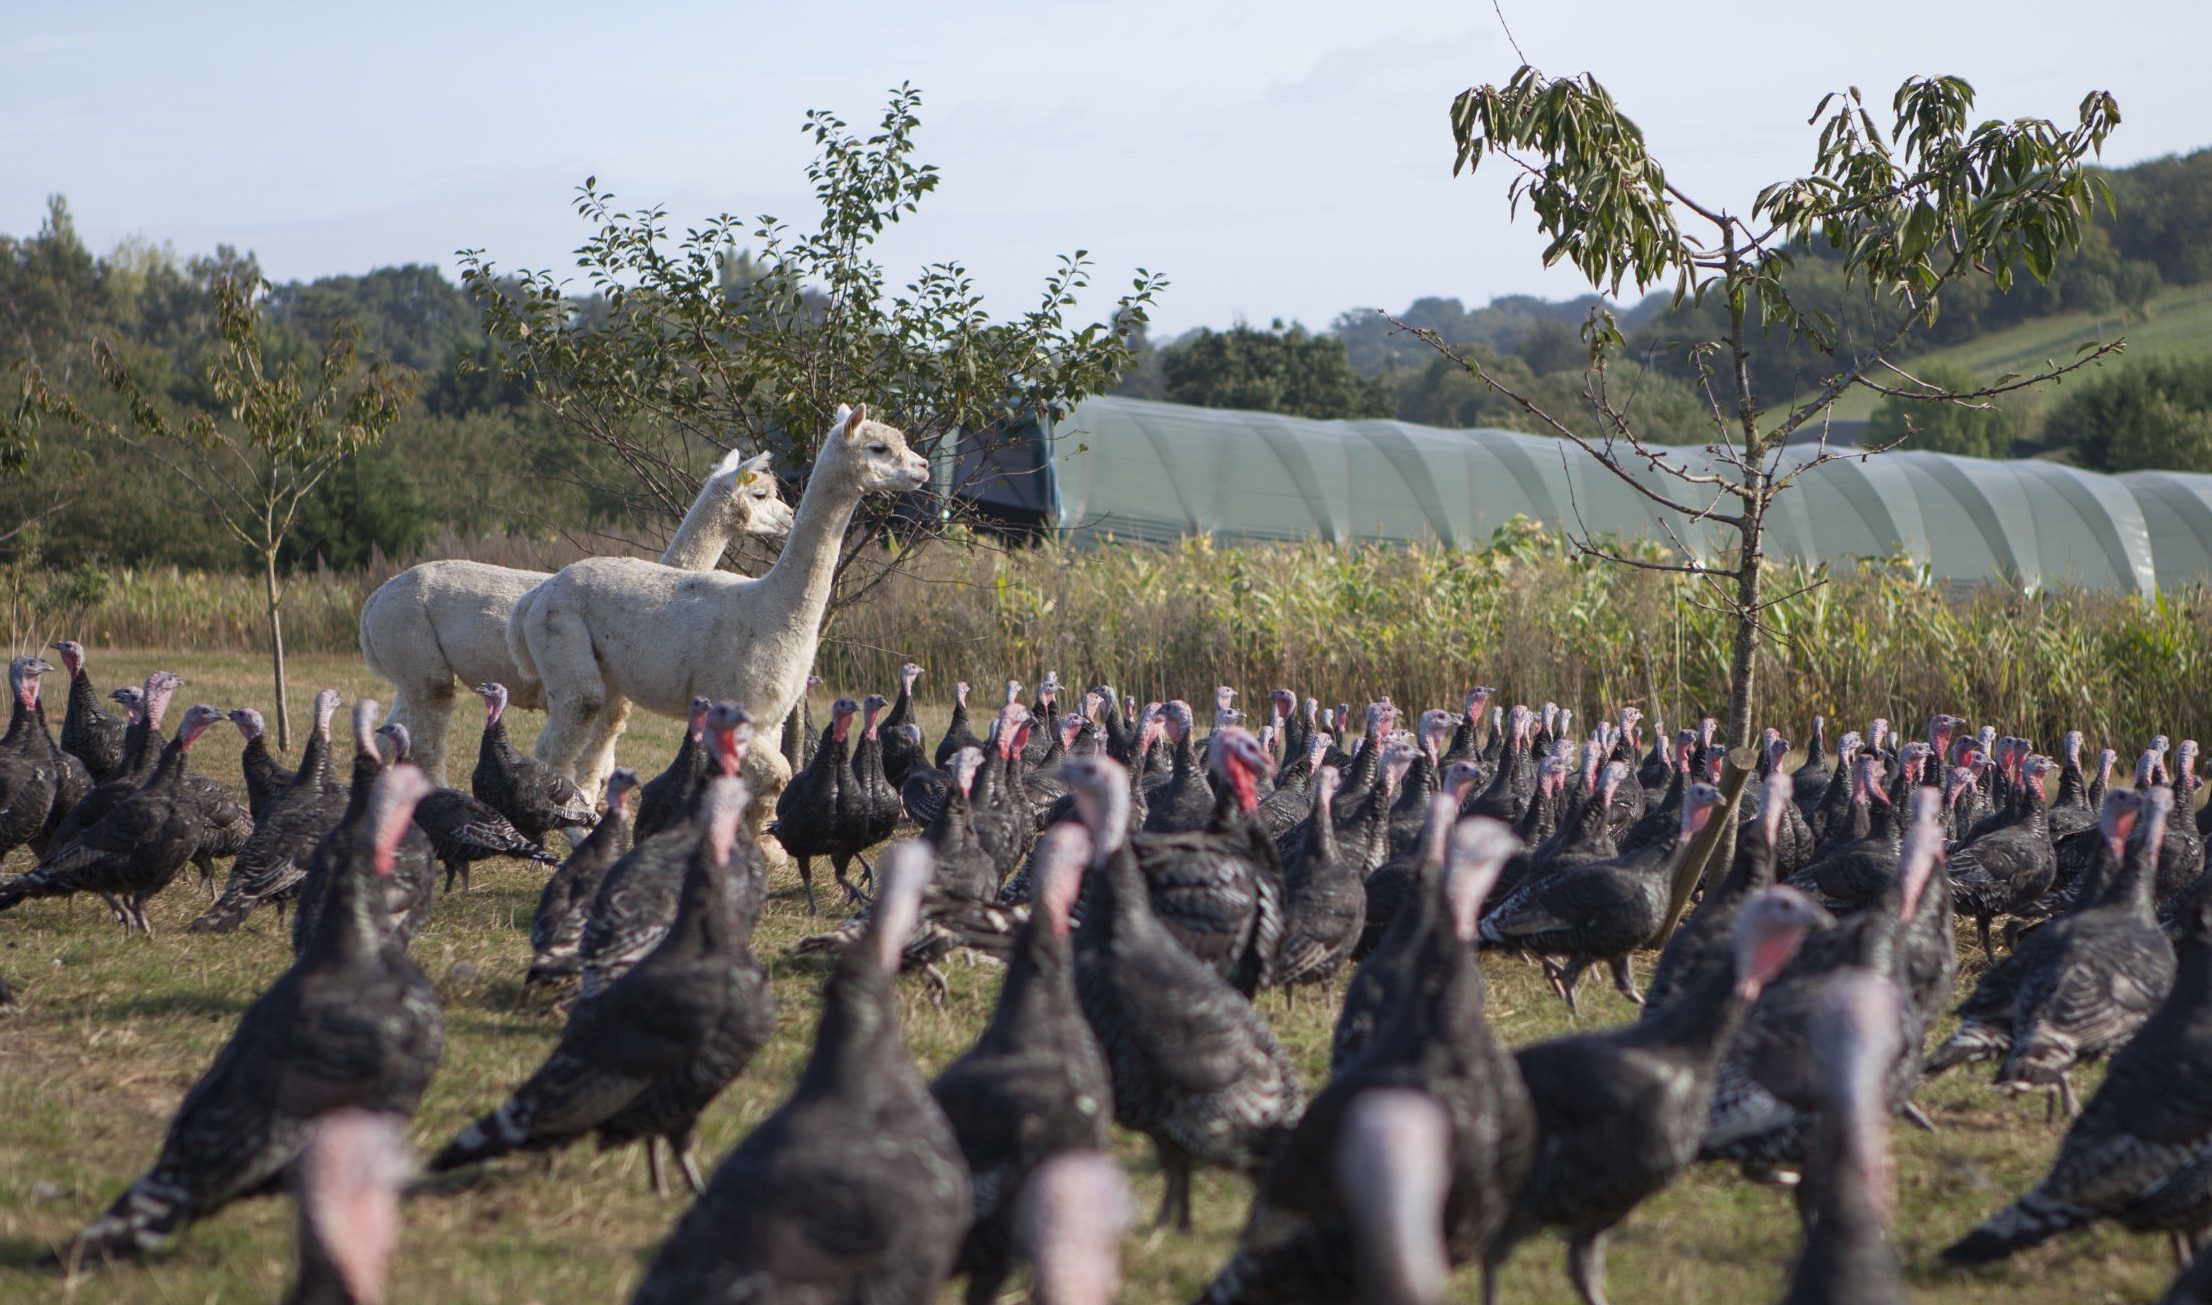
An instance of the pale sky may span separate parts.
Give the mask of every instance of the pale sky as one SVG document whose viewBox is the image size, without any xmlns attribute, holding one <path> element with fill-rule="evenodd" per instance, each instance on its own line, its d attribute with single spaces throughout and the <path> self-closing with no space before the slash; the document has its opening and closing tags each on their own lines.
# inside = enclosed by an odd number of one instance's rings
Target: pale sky
<svg viewBox="0 0 2212 1305">
<path fill-rule="evenodd" d="M 1102 286 L 1118 289 L 1140 265 L 1173 279 L 1155 319 L 1160 332 L 1282 317 L 1321 327 L 1349 307 L 1401 307 L 1417 295 L 1579 294 L 1572 270 L 1543 270 L 1534 223 L 1508 221 L 1501 176 L 1452 180 L 1447 105 L 1469 83 L 1504 80 L 1519 63 L 1488 0 L 1455 4 L 945 2 L 729 4 L 179 4 L 114 2 L 10 5 L 0 28 L 0 232 L 35 231 L 48 193 L 64 193 L 96 250 L 137 234 L 194 254 L 223 241 L 253 250 L 279 281 L 424 260 L 454 269 L 456 249 L 482 246 L 502 266 L 568 269 L 585 230 L 569 208 L 575 185 L 592 172 L 627 201 L 665 203 L 677 229 L 723 211 L 811 220 L 800 120 L 812 106 L 871 123 L 891 86 L 908 80 L 924 90 L 920 158 L 940 165 L 946 181 L 881 250 L 895 280 L 936 259 L 964 259 L 1000 313 L 1020 311 L 1060 251 L 1091 250 Z M 2106 160 L 2120 164 L 2212 144 L 2212 96 L 2202 76 L 2212 4 L 2150 0 L 1779 4 L 1501 3 L 1528 59 L 1554 75 L 1593 71 L 1640 124 L 1673 178 L 1692 193 L 1742 207 L 1762 184 L 1803 170 L 1814 145 L 1805 121 L 1823 92 L 1857 83 L 1880 106 L 1905 75 L 1954 72 L 1978 87 L 1982 116 L 2072 118 L 2086 90 L 2113 90 L 2125 117 Z"/>
</svg>

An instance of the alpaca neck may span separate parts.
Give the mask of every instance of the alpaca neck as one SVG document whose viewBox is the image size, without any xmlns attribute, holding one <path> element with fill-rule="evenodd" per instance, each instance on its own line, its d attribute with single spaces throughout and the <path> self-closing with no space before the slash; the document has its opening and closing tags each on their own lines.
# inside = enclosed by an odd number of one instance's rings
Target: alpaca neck
<svg viewBox="0 0 2212 1305">
<path fill-rule="evenodd" d="M 832 591 L 844 534 L 862 495 L 848 472 L 821 457 L 799 503 L 785 544 L 776 562 L 757 582 L 767 609 L 787 614 L 790 629 L 818 630 Z"/>
<path fill-rule="evenodd" d="M 710 483 L 693 502 L 660 559 L 662 565 L 679 569 L 701 571 L 715 569 L 731 537 L 731 531 L 714 485 Z"/>
</svg>

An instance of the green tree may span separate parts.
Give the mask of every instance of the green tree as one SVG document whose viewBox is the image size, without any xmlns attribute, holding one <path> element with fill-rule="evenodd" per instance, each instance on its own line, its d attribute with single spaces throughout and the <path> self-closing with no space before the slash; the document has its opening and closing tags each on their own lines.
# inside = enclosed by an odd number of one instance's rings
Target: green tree
<svg viewBox="0 0 2212 1305">
<path fill-rule="evenodd" d="M 2082 465 L 2113 472 L 2152 468 L 2201 472 L 2212 471 L 2212 358 L 2149 358 L 2098 376 L 2070 391 L 2051 410 L 2045 423 L 2048 437 L 2069 445 Z"/>
<path fill-rule="evenodd" d="M 227 532 L 254 556 L 263 574 L 280 748 L 290 747 L 282 615 L 287 580 L 278 564 L 303 511 L 327 477 L 390 430 L 410 396 L 410 383 L 386 358 L 362 359 L 349 326 L 334 326 L 313 368 L 265 359 L 263 311 L 258 296 L 267 283 L 222 279 L 212 289 L 218 348 L 209 356 L 201 380 L 226 409 L 221 415 L 168 400 L 144 384 L 110 339 L 95 340 L 94 356 L 103 380 L 127 407 L 127 423 L 108 422 L 65 393 L 43 392 L 41 401 L 78 423 L 149 457 L 194 491 Z"/>
<path fill-rule="evenodd" d="M 1879 446 L 1903 445 L 1928 451 L 1998 459 L 2008 457 L 2021 426 L 2016 412 L 1993 397 L 1976 400 L 1925 398 L 1901 392 L 1884 395 L 1868 423 L 1867 442 Z M 1970 371 L 1953 363 L 1935 362 L 1910 368 L 1912 379 L 1933 391 L 1952 394 L 1972 392 L 1979 383 Z"/>
<path fill-rule="evenodd" d="M 828 111 L 808 112 L 805 125 L 817 152 L 807 171 L 820 212 L 812 230 L 796 230 L 775 218 L 716 217 L 672 240 L 663 208 L 624 210 L 590 177 L 579 190 L 575 209 L 595 230 L 577 252 L 577 265 L 594 298 L 580 303 L 549 271 L 504 278 L 482 251 L 463 251 L 464 283 L 484 307 L 486 326 L 505 359 L 564 428 L 609 456 L 578 471 L 603 473 L 590 487 L 636 519 L 678 520 L 693 496 L 696 467 L 733 442 L 772 452 L 780 475 L 802 490 L 828 419 L 840 402 L 859 402 L 898 427 L 953 483 L 930 511 L 897 515 L 903 543 L 925 542 L 961 516 L 960 475 L 984 473 L 983 445 L 1015 415 L 1058 416 L 1121 376 L 1163 279 L 1140 269 L 1105 321 L 1076 326 L 1068 316 L 1091 277 L 1085 250 L 1062 258 L 1028 312 L 994 320 L 962 263 L 932 263 L 898 289 L 871 253 L 886 228 L 912 216 L 941 178 L 915 156 L 920 93 L 904 85 L 894 91 L 876 131 L 859 133 Z M 849 602 L 915 551 L 857 549 L 851 542 L 883 533 L 902 506 L 870 503 L 856 515 L 840 564 L 839 604 Z"/>
<path fill-rule="evenodd" d="M 1717 330 L 1691 344 L 1705 390 L 1716 395 L 1705 460 L 1691 461 L 1655 445 L 1614 397 L 1608 372 L 1625 343 L 1610 313 L 1594 313 L 1584 330 L 1591 361 L 1580 410 L 1552 411 L 1437 340 L 1431 341 L 1666 514 L 1727 527 L 1738 546 L 1724 558 L 1702 559 L 1685 548 L 1667 560 L 1625 555 L 1586 535 L 1576 545 L 1588 557 L 1696 576 L 1733 618 L 1726 739 L 1731 747 L 1747 746 L 1753 729 L 1754 658 L 1768 609 L 1792 596 L 1767 593 L 1766 518 L 1776 499 L 1807 471 L 1842 454 L 1788 452 L 1786 442 L 1854 385 L 1936 401 L 1981 401 L 2079 367 L 2115 347 L 2099 346 L 2062 368 L 1962 391 L 1892 382 L 1891 360 L 1934 321 L 1948 291 L 1986 270 L 1996 290 L 2009 288 L 2019 268 L 2044 281 L 2085 235 L 2094 200 L 2109 193 L 2087 164 L 2119 121 L 2117 105 L 2107 92 L 2087 95 L 2071 129 L 2036 119 L 1970 124 L 1974 90 L 1957 77 L 1915 78 L 1897 89 L 1886 130 L 1855 89 L 1826 97 L 1814 113 L 1819 142 L 1812 172 L 1764 188 L 1744 214 L 1694 197 L 1673 184 L 1638 127 L 1594 78 L 1553 79 L 1525 65 L 1506 84 L 1474 86 L 1457 97 L 1450 112 L 1459 169 L 1473 170 L 1494 157 L 1511 171 L 1510 200 L 1549 236 L 1545 262 L 1569 261 L 1605 294 L 1671 281 L 1676 302 L 1704 306 Z M 1864 332 L 1843 336 L 1837 322 L 1793 299 L 1786 275 L 1817 243 L 1829 247 L 1847 285 L 1864 286 L 1878 312 Z M 1815 342 L 1827 365 L 1803 402 L 1753 382 L 1761 325 Z"/>
<path fill-rule="evenodd" d="M 1359 376 L 1351 367 L 1344 342 L 1334 336 L 1309 334 L 1302 326 L 1276 321 L 1265 331 L 1241 323 L 1226 331 L 1200 330 L 1161 350 L 1160 360 L 1165 383 L 1165 397 L 1172 401 L 1209 407 L 1273 412 L 1318 419 L 1372 418 L 1391 415 L 1393 406 L 1386 388 L 1379 381 Z"/>
</svg>

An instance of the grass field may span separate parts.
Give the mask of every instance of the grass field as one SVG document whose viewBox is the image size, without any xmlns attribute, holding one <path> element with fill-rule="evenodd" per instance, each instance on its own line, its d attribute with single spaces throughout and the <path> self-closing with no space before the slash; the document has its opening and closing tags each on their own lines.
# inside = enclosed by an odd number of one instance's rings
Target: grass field
<svg viewBox="0 0 2212 1305">
<path fill-rule="evenodd" d="M 17 986 L 24 1009 L 0 1022 L 0 1301 L 172 1302 L 276 1300 L 292 1272 L 292 1212 L 277 1200 L 240 1205 L 187 1232 L 162 1256 L 68 1281 L 31 1264 L 105 1205 L 155 1157 L 166 1121 L 248 1003 L 290 960 L 286 937 L 267 915 L 220 939 L 182 932 L 202 903 L 183 880 L 152 906 L 157 937 L 124 939 L 95 900 L 29 902 L 0 920 L 0 973 Z M 551 1159 L 500 1162 L 412 1199 L 390 1299 L 400 1302 L 599 1302 L 624 1298 L 683 1204 L 651 1197 L 637 1153 L 597 1154 L 585 1145 Z M 2036 1102 L 2002 1101 L 1978 1078 L 1952 1075 L 1922 1095 L 1941 1132 L 1897 1134 L 1901 1244 L 1916 1300 L 1927 1302 L 2138 1302 L 2152 1300 L 2173 1271 L 2163 1242 L 2104 1230 L 2028 1254 L 1995 1271 L 1966 1277 L 1933 1266 L 1936 1251 L 2042 1174 L 2060 1135 Z M 521 994 L 528 921 L 544 876 L 519 862 L 480 866 L 473 893 L 446 898 L 413 950 L 444 1002 L 448 1051 L 411 1132 L 418 1151 L 431 1150 L 503 1097 L 550 1049 L 558 1024 Z M 1739 1302 L 1776 1299 L 1797 1242 L 1789 1195 L 1704 1166 L 1633 1216 L 1612 1240 L 1610 1286 L 1614 1300 Z M 771 972 L 780 1003 L 775 1040 L 706 1116 L 699 1152 L 709 1167 L 786 1094 L 812 1038 L 822 966 L 790 958 L 790 944 L 822 923 L 806 918 L 795 874 L 781 873 L 754 945 Z M 1210 1172 L 1198 1181 L 1195 1235 L 1134 1231 L 1125 1248 L 1128 1302 L 1188 1301 L 1229 1253 L 1249 1195 L 1245 1181 Z M 911 983 L 905 993 L 905 1033 L 926 1077 L 959 1053 L 980 1028 L 997 989 L 993 970 L 954 964 L 948 1005 L 934 1009 Z M 267 705 L 263 666 L 256 657 L 94 654 L 102 687 L 166 667 L 187 677 L 178 704 Z M 1513 1045 L 1568 1029 L 1566 1013 L 1527 965 L 1490 959 L 1491 1019 Z M 1313 1087 L 1321 1081 L 1334 1006 L 1305 993 L 1294 1011 L 1272 993 L 1260 1003 Z M 1572 1300 L 1553 1240 L 1528 1245 L 1504 1274 L 1509 1302 Z M 382 696 L 356 658 L 297 658 L 293 672 L 302 702 L 319 685 Z M 676 742 L 675 722 L 639 717 L 622 750 L 625 763 L 656 773 Z M 1160 1191 L 1148 1144 L 1116 1135 L 1146 1222 Z M 211 734 L 197 764 L 235 783 L 235 736 Z M 1632 1011 L 1601 984 L 1587 985 L 1586 1020 L 1620 1022 Z M 464 710 L 454 749 L 464 776 L 480 717 Z M 1963 947 L 1962 990 L 1981 971 L 1978 954 Z M 1476 1274 L 1455 1280 L 1455 1299 L 1478 1299 Z M 534 737 L 536 717 L 515 720 L 517 739 Z M 944 718 L 924 719 L 933 742 Z"/>
<path fill-rule="evenodd" d="M 1954 363 L 1986 381 L 2007 373 L 2031 374 L 2048 364 L 2070 362 L 2082 343 L 2125 337 L 2128 357 L 2162 354 L 2198 355 L 2212 339 L 2212 284 L 2173 289 L 2156 297 L 2148 306 L 2148 321 L 2130 324 L 2115 315 L 2101 317 L 2085 312 L 2064 313 L 2038 319 L 1915 357 L 1905 364 L 1909 371 L 1916 364 L 1938 361 Z M 1881 396 L 1856 386 L 1838 401 L 1833 415 L 1839 420 L 1870 418 Z"/>
</svg>

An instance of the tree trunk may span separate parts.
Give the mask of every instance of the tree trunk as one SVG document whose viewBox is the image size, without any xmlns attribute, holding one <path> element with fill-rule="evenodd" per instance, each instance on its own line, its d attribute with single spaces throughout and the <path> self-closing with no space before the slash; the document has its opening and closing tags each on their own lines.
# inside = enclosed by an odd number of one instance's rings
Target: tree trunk
<svg viewBox="0 0 2212 1305">
<path fill-rule="evenodd" d="M 278 594 L 275 558 L 272 552 L 264 556 L 265 601 L 272 639 L 271 645 L 275 695 L 274 707 L 279 751 L 289 752 L 289 727 L 288 698 L 280 603 Z"/>
<path fill-rule="evenodd" d="M 1726 747 L 1732 750 L 1751 745 L 1755 727 L 1752 717 L 1755 694 L 1755 660 L 1759 638 L 1759 606 L 1763 593 L 1763 504 L 1756 498 L 1746 501 L 1737 579 L 1736 620 L 1731 659 L 1729 710 L 1725 730 Z"/>
</svg>

